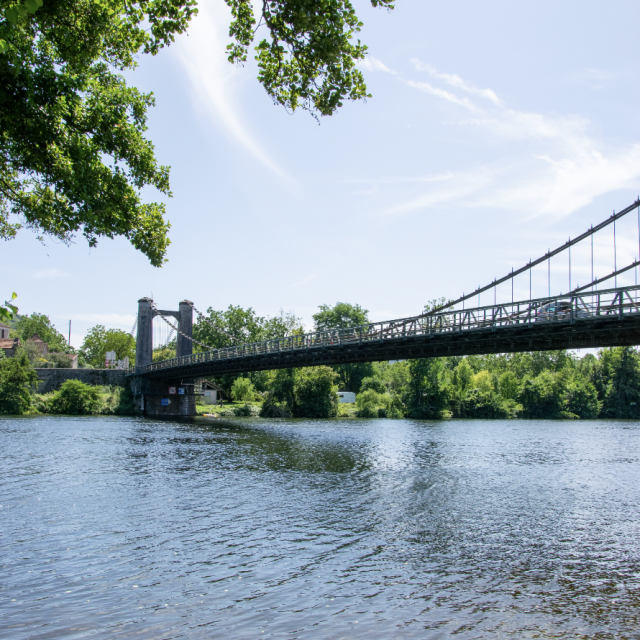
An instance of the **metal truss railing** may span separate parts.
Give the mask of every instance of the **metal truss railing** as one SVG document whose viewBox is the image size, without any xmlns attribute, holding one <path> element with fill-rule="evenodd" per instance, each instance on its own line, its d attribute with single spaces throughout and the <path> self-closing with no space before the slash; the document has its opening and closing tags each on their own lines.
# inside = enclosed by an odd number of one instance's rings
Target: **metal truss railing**
<svg viewBox="0 0 640 640">
<path fill-rule="evenodd" d="M 351 328 L 323 331 L 212 350 L 137 367 L 131 373 L 142 374 L 204 363 L 332 347 L 363 345 L 375 343 L 390 343 L 416 337 L 433 337 L 446 334 L 460 334 L 473 331 L 486 330 L 496 331 L 502 328 L 525 325 L 544 326 L 536 323 L 572 324 L 598 318 L 622 318 L 631 314 L 640 314 L 638 297 L 639 286 L 583 292 L 573 294 L 473 308 L 447 311 L 428 316 L 424 315 L 370 324 Z"/>
</svg>

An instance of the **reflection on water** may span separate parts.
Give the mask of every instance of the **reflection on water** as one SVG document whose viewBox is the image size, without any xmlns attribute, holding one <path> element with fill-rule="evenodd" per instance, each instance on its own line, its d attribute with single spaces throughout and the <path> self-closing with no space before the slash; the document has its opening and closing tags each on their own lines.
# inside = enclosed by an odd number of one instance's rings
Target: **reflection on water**
<svg viewBox="0 0 640 640">
<path fill-rule="evenodd" d="M 473 421 L 421 422 L 403 421 L 205 420 L 172 422 L 110 417 L 88 418 L 37 417 L 0 419 L 0 636 L 18 640 L 30 638 L 395 638 L 640 638 L 640 422 Z"/>
</svg>

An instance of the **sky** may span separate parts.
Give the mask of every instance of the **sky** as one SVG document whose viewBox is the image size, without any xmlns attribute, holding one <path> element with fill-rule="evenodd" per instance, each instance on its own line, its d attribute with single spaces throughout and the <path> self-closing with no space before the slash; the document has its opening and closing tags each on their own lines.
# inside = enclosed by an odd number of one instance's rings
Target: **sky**
<svg viewBox="0 0 640 640">
<path fill-rule="evenodd" d="M 155 268 L 124 239 L 103 240 L 92 250 L 80 235 L 70 247 L 48 239 L 43 245 L 29 229 L 1 245 L 0 264 L 6 292 L 17 291 L 20 313 L 45 312 L 65 336 L 72 321 L 71 344 L 79 348 L 87 330 L 97 324 L 131 330 L 140 297 L 151 296 L 162 309 L 177 309 L 180 300 L 190 299 L 199 310 L 251 307 L 261 316 L 276 316 L 281 309 L 298 314 L 309 329 L 319 304 L 360 303 L 374 321 L 416 315 L 429 300 L 470 292 L 573 237 L 634 201 L 640 193 L 640 50 L 635 30 L 640 18 L 640 3 L 579 1 L 520 3 L 496 0 L 437 3 L 424 0 L 397 0 L 395 11 L 375 9 L 365 0 L 353 2 L 364 26 L 359 38 L 370 48 L 362 67 L 372 99 L 346 104 L 336 115 L 316 121 L 304 110 L 291 114 L 273 103 L 258 82 L 254 61 L 237 68 L 226 61 L 229 12 L 224 0 L 208 0 L 186 33 L 155 57 L 141 55 L 138 68 L 126 75 L 129 83 L 155 95 L 157 105 L 150 111 L 148 133 L 160 163 L 171 166 L 172 199 L 147 190 L 144 198 L 166 202 L 172 242 L 165 267 Z M 638 256 L 638 219 L 632 213 L 618 225 L 616 257 L 610 229 L 595 240 L 594 275 L 601 276 Z M 590 281 L 590 244 L 572 253 L 573 284 Z M 552 261 L 552 294 L 568 290 L 566 255 Z M 543 265 L 533 273 L 533 296 L 546 294 L 548 269 Z M 529 298 L 529 278 L 516 281 L 516 297 Z M 497 297 L 511 298 L 507 284 Z"/>
</svg>

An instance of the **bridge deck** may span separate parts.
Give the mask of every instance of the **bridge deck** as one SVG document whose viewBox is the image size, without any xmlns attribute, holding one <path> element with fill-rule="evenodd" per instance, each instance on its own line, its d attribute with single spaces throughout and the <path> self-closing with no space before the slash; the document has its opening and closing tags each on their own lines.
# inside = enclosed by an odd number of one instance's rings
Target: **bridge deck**
<svg viewBox="0 0 640 640">
<path fill-rule="evenodd" d="M 229 374 L 272 369 L 400 359 L 560 349 L 634 345 L 640 344 L 640 310 L 638 299 L 638 286 L 555 297 L 425 315 L 345 329 L 319 332 L 209 351 L 139 367 L 132 371 L 132 375 L 161 379 Z"/>
</svg>

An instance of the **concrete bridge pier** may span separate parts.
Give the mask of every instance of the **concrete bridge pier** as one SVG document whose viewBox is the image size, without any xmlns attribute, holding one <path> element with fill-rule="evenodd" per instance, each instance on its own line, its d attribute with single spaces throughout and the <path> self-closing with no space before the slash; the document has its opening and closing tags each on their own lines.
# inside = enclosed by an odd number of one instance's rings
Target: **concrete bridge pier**
<svg viewBox="0 0 640 640">
<path fill-rule="evenodd" d="M 131 386 L 136 404 L 143 415 L 150 417 L 169 417 L 192 416 L 197 415 L 196 408 L 196 397 L 193 392 L 193 381 L 184 379 L 166 380 L 150 380 L 137 376 L 132 376 Z M 184 390 L 184 394 L 179 393 L 180 389 Z M 174 394 L 169 392 L 175 390 Z"/>
<path fill-rule="evenodd" d="M 161 417 L 192 416 L 196 415 L 196 397 L 194 393 L 194 380 L 190 378 L 179 378 L 163 380 L 150 379 L 134 374 L 131 378 L 131 386 L 137 406 L 144 415 Z M 136 355 L 136 371 L 153 362 L 153 319 L 155 315 L 171 316 L 177 320 L 179 331 L 176 342 L 177 358 L 193 354 L 192 336 L 193 318 L 193 303 L 187 300 L 180 302 L 178 311 L 154 310 L 152 299 L 146 297 L 139 300 L 137 330 Z"/>
</svg>

